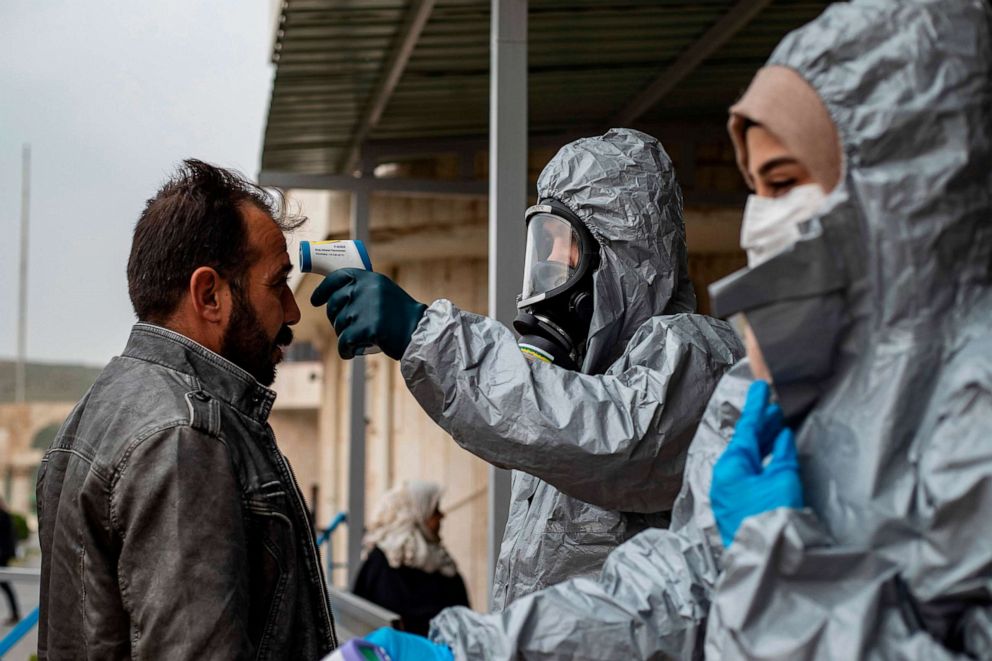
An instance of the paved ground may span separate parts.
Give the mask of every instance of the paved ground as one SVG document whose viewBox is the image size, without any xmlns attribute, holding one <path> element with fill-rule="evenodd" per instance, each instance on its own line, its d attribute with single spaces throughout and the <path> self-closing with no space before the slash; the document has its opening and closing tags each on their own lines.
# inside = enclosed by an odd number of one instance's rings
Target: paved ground
<svg viewBox="0 0 992 661">
<path fill-rule="evenodd" d="M 3 661 L 26 661 L 37 652 L 37 627 L 34 627 L 8 654 L 3 656 Z M 26 615 L 38 605 L 38 585 L 22 582 L 13 583 L 17 593 L 22 617 Z M 10 613 L 5 595 L 0 592 L 0 621 L 6 620 Z M 2 638 L 10 631 L 12 627 L 0 624 L 0 638 Z M 29 561 L 21 566 L 38 566 L 40 558 L 35 558 L 33 562 Z"/>
</svg>

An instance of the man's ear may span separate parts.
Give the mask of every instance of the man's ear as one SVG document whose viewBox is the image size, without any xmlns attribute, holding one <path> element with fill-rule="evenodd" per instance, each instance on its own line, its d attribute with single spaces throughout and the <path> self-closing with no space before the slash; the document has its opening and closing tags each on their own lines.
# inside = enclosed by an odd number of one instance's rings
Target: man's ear
<svg viewBox="0 0 992 661">
<path fill-rule="evenodd" d="M 193 273 L 190 278 L 189 288 L 190 302 L 196 315 L 205 321 L 213 323 L 222 323 L 226 321 L 230 304 L 230 286 L 212 267 L 199 267 Z"/>
</svg>

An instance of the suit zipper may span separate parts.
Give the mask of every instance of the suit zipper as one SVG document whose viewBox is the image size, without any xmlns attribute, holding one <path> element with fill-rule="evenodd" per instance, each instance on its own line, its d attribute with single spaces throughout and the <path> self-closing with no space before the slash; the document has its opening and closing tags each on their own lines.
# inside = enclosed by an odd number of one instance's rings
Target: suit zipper
<svg viewBox="0 0 992 661">
<path fill-rule="evenodd" d="M 331 635 L 333 645 L 335 649 L 339 646 L 333 619 L 331 615 L 327 592 L 327 583 L 316 547 L 315 540 L 315 535 L 310 523 L 306 508 L 296 476 L 291 466 L 277 446 L 270 430 L 268 434 L 272 446 L 280 461 L 290 475 L 295 491 L 297 503 L 306 528 L 308 545 L 313 560 L 317 567 L 319 577 L 322 583 L 322 610 Z"/>
</svg>

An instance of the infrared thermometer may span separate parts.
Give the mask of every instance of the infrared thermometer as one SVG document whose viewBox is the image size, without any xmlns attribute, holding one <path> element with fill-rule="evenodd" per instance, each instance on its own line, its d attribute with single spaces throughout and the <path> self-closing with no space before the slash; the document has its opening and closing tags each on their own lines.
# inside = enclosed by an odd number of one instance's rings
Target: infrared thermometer
<svg viewBox="0 0 992 661">
<path fill-rule="evenodd" d="M 363 241 L 359 240 L 328 240 L 326 241 L 301 241 L 299 262 L 301 273 L 311 273 L 326 276 L 340 269 L 349 268 L 354 268 L 372 271 L 372 264 Z M 378 347 L 371 345 L 360 350 L 358 355 L 368 355 L 382 352 Z"/>
<path fill-rule="evenodd" d="M 326 241 L 300 241 L 300 270 L 304 273 L 313 273 L 324 276 L 344 268 L 354 268 L 372 271 L 371 261 L 363 241 L 359 240 L 330 240 Z"/>
</svg>

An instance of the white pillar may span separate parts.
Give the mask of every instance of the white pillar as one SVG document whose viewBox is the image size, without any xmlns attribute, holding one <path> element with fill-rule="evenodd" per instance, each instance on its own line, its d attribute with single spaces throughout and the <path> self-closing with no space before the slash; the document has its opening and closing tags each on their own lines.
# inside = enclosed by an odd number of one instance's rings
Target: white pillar
<svg viewBox="0 0 992 661">
<path fill-rule="evenodd" d="M 366 372 L 365 357 L 357 356 L 350 362 L 349 397 L 349 440 L 347 537 L 348 569 L 348 587 L 350 588 L 360 567 L 365 515 L 366 423 Z M 352 193 L 351 224 L 352 238 L 369 243 L 369 218 L 370 196 L 369 191 L 363 188 Z"/>
<path fill-rule="evenodd" d="M 30 197 L 30 170 L 31 152 L 30 145 L 24 144 L 22 154 L 22 182 L 19 271 L 18 308 L 17 353 L 15 372 L 15 402 L 22 403 L 26 400 L 26 361 L 27 325 L 27 292 L 29 233 Z"/>
<path fill-rule="evenodd" d="M 489 208 L 489 276 L 488 303 L 489 315 L 510 327 L 516 314 L 515 297 L 520 291 L 523 267 L 525 242 L 524 212 L 526 208 L 527 166 L 527 86 L 528 82 L 527 59 L 527 0 L 491 0 L 491 46 Z M 510 471 L 490 467 L 488 498 L 489 514 L 489 574 L 491 583 L 507 519 L 510 497 Z"/>
</svg>

